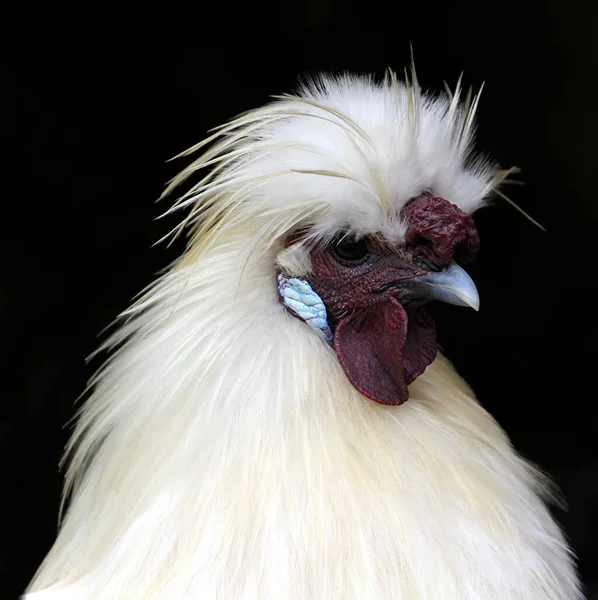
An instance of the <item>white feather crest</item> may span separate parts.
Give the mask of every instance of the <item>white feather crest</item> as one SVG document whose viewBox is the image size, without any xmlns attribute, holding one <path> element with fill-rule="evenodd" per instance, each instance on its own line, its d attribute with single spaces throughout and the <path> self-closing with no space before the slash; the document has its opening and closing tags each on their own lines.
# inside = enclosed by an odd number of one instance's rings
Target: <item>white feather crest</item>
<svg viewBox="0 0 598 600">
<path fill-rule="evenodd" d="M 302 88 L 298 96 L 284 95 L 262 108 L 245 113 L 220 128 L 205 140 L 176 157 L 188 156 L 210 145 L 207 150 L 171 181 L 165 192 L 164 197 L 195 173 L 207 167 L 213 169 L 177 201 L 167 213 L 191 207 L 189 214 L 173 233 L 177 235 L 188 225 L 199 225 L 194 231 L 194 239 L 203 240 L 216 223 L 233 228 L 241 220 L 266 213 L 279 222 L 282 214 L 305 211 L 310 214 L 308 222 L 315 237 L 326 237 L 347 226 L 358 233 L 382 232 L 399 242 L 403 232 L 397 216 L 405 202 L 425 189 L 429 189 L 472 213 L 504 178 L 492 163 L 471 155 L 477 98 L 462 105 L 460 82 L 454 94 L 442 96 L 425 95 L 416 82 L 403 84 L 392 74 L 378 85 L 370 79 L 348 76 L 335 78 L 323 77 Z"/>
</svg>

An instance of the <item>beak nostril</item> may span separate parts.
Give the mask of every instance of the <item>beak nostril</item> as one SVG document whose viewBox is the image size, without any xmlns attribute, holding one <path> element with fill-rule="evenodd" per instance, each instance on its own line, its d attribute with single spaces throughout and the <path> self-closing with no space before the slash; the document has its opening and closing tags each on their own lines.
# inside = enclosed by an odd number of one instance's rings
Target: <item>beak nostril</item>
<svg viewBox="0 0 598 600">
<path fill-rule="evenodd" d="M 442 270 L 442 266 L 439 262 L 434 242 L 432 240 L 421 233 L 417 233 L 407 244 L 416 262 L 420 267 L 432 272 L 436 272 Z"/>
</svg>

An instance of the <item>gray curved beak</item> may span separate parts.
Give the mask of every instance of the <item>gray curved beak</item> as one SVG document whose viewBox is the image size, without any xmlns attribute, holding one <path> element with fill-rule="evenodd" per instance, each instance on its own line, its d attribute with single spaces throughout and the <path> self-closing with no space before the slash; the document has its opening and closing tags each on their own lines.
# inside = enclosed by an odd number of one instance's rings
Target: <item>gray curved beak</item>
<svg viewBox="0 0 598 600">
<path fill-rule="evenodd" d="M 454 262 L 443 271 L 439 272 L 432 272 L 420 277 L 415 278 L 410 282 L 417 288 L 417 292 L 420 297 L 424 297 L 430 300 L 436 300 L 459 306 L 467 306 L 479 311 L 480 301 L 478 291 L 473 281 L 466 271 Z"/>
</svg>

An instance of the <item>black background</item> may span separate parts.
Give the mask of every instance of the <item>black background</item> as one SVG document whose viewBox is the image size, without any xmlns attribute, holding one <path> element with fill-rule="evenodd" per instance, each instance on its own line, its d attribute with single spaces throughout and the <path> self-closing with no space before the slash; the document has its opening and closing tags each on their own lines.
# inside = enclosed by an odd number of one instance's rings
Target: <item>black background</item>
<svg viewBox="0 0 598 600">
<path fill-rule="evenodd" d="M 400 71 L 409 61 L 412 42 L 419 79 L 425 88 L 440 89 L 444 79 L 453 86 L 462 70 L 467 84 L 486 83 L 478 115 L 479 148 L 497 158 L 504 166 L 520 165 L 525 185 L 508 189 L 513 199 L 548 228 L 545 235 L 503 202 L 477 215 L 483 250 L 471 271 L 483 298 L 480 312 L 438 306 L 438 325 L 443 348 L 509 434 L 517 448 L 554 477 L 568 500 L 569 511 L 556 513 L 580 558 L 581 573 L 590 593 L 598 590 L 598 464 L 596 389 L 596 243 L 598 212 L 594 174 L 598 165 L 595 78 L 598 71 L 597 10 L 575 2 L 418 3 L 306 1 L 289 5 L 217 5 L 126 14 L 88 7 L 88 13 L 52 8 L 52 14 L 7 17 L 7 28 L 17 35 L 7 56 L 5 139 L 11 157 L 4 180 L 0 297 L 2 389 L 0 415 L 3 521 L 0 536 L 0 598 L 12 598 L 21 592 L 54 539 L 61 479 L 56 466 L 70 430 L 64 426 L 74 412 L 74 402 L 98 364 L 83 361 L 98 343 L 97 335 L 183 247 L 152 246 L 176 221 L 154 220 L 167 206 L 154 203 L 165 182 L 185 164 L 165 160 L 204 137 L 206 131 L 244 110 L 263 104 L 271 94 L 294 90 L 298 75 L 324 70 L 382 73 L 388 66 Z"/>
</svg>

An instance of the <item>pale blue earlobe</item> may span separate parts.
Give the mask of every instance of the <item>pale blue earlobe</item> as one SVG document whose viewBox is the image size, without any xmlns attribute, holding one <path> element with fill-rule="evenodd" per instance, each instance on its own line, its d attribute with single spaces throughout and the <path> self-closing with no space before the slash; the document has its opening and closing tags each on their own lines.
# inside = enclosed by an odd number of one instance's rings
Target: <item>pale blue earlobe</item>
<svg viewBox="0 0 598 600">
<path fill-rule="evenodd" d="M 326 307 L 321 299 L 312 289 L 308 282 L 302 279 L 296 278 L 288 278 L 282 274 L 278 274 L 278 290 L 283 302 L 284 306 L 304 321 L 315 330 L 317 334 L 330 344 L 333 339 L 333 334 L 328 324 Z"/>
</svg>

